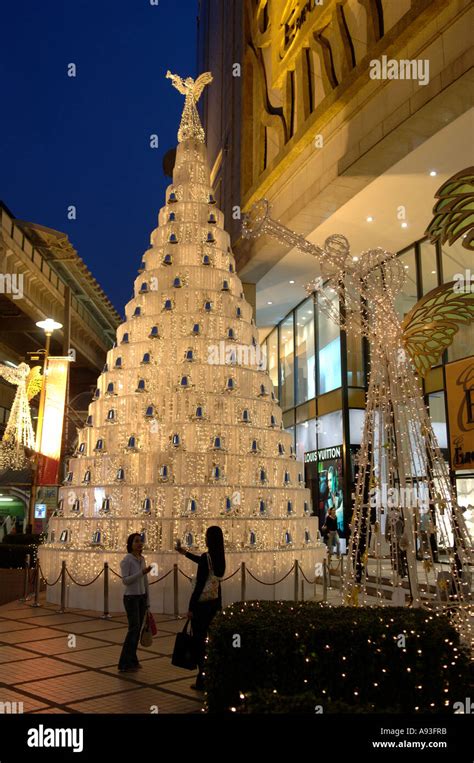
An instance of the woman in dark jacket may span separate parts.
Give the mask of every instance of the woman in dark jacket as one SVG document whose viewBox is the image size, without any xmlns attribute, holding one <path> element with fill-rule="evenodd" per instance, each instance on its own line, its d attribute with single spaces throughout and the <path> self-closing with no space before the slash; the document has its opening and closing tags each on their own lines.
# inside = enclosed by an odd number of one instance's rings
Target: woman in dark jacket
<svg viewBox="0 0 474 763">
<path fill-rule="evenodd" d="M 219 526 L 212 526 L 207 529 L 206 536 L 206 544 L 209 551 L 199 556 L 186 551 L 178 540 L 176 548 L 179 552 L 198 564 L 198 568 L 195 587 L 189 602 L 187 617 L 192 619 L 192 629 L 196 646 L 199 671 L 196 681 L 191 688 L 201 691 L 204 689 L 204 675 L 205 641 L 210 624 L 215 615 L 222 607 L 220 582 L 215 578 L 222 578 L 225 572 L 225 558 L 223 532 Z"/>
</svg>

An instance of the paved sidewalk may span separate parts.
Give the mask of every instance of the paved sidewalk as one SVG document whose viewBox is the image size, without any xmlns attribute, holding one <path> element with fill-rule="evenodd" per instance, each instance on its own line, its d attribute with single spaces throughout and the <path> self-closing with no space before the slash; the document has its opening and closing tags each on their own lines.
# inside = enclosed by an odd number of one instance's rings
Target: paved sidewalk
<svg viewBox="0 0 474 763">
<path fill-rule="evenodd" d="M 46 603 L 44 594 L 40 599 L 41 607 L 33 608 L 30 602 L 11 602 L 0 607 L 0 713 L 7 711 L 3 703 L 22 702 L 24 713 L 141 713 L 202 713 L 203 703 L 202 696 L 189 688 L 197 674 L 171 666 L 171 656 L 176 632 L 182 629 L 184 622 L 167 615 L 155 615 L 158 631 L 151 648 L 139 648 L 138 656 L 143 668 L 136 673 L 122 674 L 117 672 L 117 663 L 126 631 L 127 618 L 123 612 L 114 615 L 106 621 L 95 611 L 69 610 L 64 614 L 57 614 L 58 606 Z"/>
</svg>

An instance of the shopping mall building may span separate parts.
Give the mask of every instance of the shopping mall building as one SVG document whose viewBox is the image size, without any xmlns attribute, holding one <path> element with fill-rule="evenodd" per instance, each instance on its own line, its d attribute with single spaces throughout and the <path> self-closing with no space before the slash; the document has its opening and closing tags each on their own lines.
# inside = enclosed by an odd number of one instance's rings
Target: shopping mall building
<svg viewBox="0 0 474 763">
<path fill-rule="evenodd" d="M 395 304 L 409 331 L 411 309 L 436 287 L 443 304 L 455 287 L 442 288 L 453 281 L 460 292 L 474 293 L 473 241 L 467 249 L 469 233 L 446 235 L 452 220 L 446 212 L 433 236 L 426 235 L 439 189 L 454 175 L 470 169 L 471 209 L 474 156 L 474 79 L 472 37 L 474 10 L 469 0 L 238 0 L 200 0 L 198 71 L 213 71 L 214 82 L 204 95 L 201 107 L 218 206 L 224 210 L 247 299 L 254 304 L 261 342 L 265 345 L 270 374 L 282 407 L 284 427 L 293 434 L 298 457 L 304 458 L 307 481 L 318 515 L 334 504 L 347 524 L 354 485 L 354 455 L 360 445 L 369 361 L 367 343 L 343 331 L 318 308 L 319 298 L 337 299 L 330 292 L 308 295 L 304 287 L 319 274 L 316 259 L 265 237 L 250 242 L 242 236 L 241 217 L 262 196 L 270 200 L 272 217 L 320 246 L 331 233 L 345 234 L 354 256 L 377 246 L 399 253 L 406 277 Z M 461 307 L 452 307 L 447 332 L 432 337 L 433 364 L 421 381 L 438 440 L 449 467 L 461 507 L 474 506 L 474 323 L 463 320 Z M 451 195 L 462 194 L 467 188 L 458 182 Z M 472 529 L 474 508 L 464 514 Z"/>
</svg>

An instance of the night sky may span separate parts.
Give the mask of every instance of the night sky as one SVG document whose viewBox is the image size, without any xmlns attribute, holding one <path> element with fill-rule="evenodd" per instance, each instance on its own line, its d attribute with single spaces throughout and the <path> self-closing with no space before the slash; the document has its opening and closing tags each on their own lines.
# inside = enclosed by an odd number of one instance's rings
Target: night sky
<svg viewBox="0 0 474 763">
<path fill-rule="evenodd" d="M 120 314 L 132 294 L 132 284 L 144 250 L 148 247 L 150 231 L 157 225 L 157 212 L 163 204 L 165 187 L 171 181 L 163 174 L 162 159 L 167 150 L 176 146 L 176 136 L 184 99 L 165 77 L 167 69 L 182 76 L 196 76 L 196 57 L 198 0 L 159 0 L 159 6 L 150 5 L 150 0 L 13 0 L 2 5 L 2 39 L 0 48 L 2 117 L 0 125 L 0 197 L 16 217 L 64 231 Z M 68 206 L 77 206 L 77 220 L 68 220 Z M 150 148 L 151 134 L 158 134 L 159 148 Z M 70 62 L 77 66 L 77 77 L 67 76 Z"/>
</svg>

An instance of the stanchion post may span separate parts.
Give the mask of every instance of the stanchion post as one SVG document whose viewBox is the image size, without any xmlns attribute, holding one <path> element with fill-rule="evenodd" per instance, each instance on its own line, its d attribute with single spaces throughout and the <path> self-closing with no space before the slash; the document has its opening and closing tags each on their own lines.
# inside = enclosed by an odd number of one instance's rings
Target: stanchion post
<svg viewBox="0 0 474 763">
<path fill-rule="evenodd" d="M 111 617 L 109 610 L 109 566 L 108 562 L 104 562 L 104 612 L 101 619 L 110 619 Z"/>
<path fill-rule="evenodd" d="M 294 565 L 294 601 L 297 602 L 298 600 L 298 592 L 299 570 L 299 565 L 298 560 L 295 560 Z"/>
<path fill-rule="evenodd" d="M 243 560 L 241 563 L 241 601 L 245 601 L 246 599 L 246 564 Z"/>
<path fill-rule="evenodd" d="M 37 557 L 35 572 L 36 572 L 35 587 L 35 591 L 34 602 L 31 606 L 36 608 L 40 606 L 39 601 L 40 588 L 41 578 L 41 570 L 38 558 Z"/>
<path fill-rule="evenodd" d="M 61 570 L 61 603 L 59 613 L 61 614 L 65 613 L 66 593 L 66 561 L 63 560 Z"/>
<path fill-rule="evenodd" d="M 301 601 L 303 601 L 303 603 L 305 599 L 304 594 L 304 579 L 302 579 L 301 582 Z"/>
<path fill-rule="evenodd" d="M 177 619 L 179 616 L 179 600 L 178 577 L 178 565 L 176 562 L 173 566 L 173 584 L 174 606 L 174 614 Z"/>
<path fill-rule="evenodd" d="M 326 559 L 324 559 L 323 566 L 323 601 L 327 601 L 327 563 Z"/>
<path fill-rule="evenodd" d="M 26 601 L 28 597 L 29 579 L 30 563 L 30 555 L 26 553 L 25 560 L 25 571 L 24 586 L 24 590 L 23 597 L 19 599 L 20 603 Z"/>
</svg>

